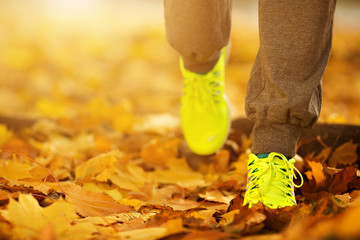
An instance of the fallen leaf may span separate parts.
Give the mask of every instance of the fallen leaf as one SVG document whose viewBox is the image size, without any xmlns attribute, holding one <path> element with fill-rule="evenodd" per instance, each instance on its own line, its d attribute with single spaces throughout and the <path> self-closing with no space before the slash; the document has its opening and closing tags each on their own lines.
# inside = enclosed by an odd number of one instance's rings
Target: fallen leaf
<svg viewBox="0 0 360 240">
<path fill-rule="evenodd" d="M 120 213 L 107 216 L 97 217 L 87 217 L 79 219 L 75 219 L 74 223 L 90 223 L 96 225 L 101 225 L 106 226 L 119 222 L 123 223 L 126 222 L 132 221 L 132 220 L 141 218 L 143 216 L 139 213 L 135 212 L 131 213 Z"/>
<path fill-rule="evenodd" d="M 328 175 L 332 176 L 342 171 L 344 169 L 340 169 L 332 167 L 327 167 L 326 166 L 325 171 Z"/>
<path fill-rule="evenodd" d="M 351 165 L 359 158 L 357 154 L 357 149 L 359 145 L 353 143 L 352 139 L 336 148 L 335 150 L 328 161 L 328 165 L 331 166 L 339 166 L 337 165 L 343 166 L 347 166 Z"/>
<path fill-rule="evenodd" d="M 323 166 L 320 162 L 308 161 L 308 163 L 311 168 L 311 172 L 305 172 L 306 176 L 310 179 L 315 179 L 316 184 L 316 188 L 318 188 L 318 189 L 324 186 L 325 176 Z"/>
<path fill-rule="evenodd" d="M 323 164 L 326 162 L 330 155 L 332 151 L 331 147 L 324 147 L 321 151 L 320 153 L 315 156 L 307 156 L 307 159 L 313 159 L 313 161 L 319 162 Z M 333 167 L 335 166 L 330 166 Z"/>
<path fill-rule="evenodd" d="M 341 208 L 345 208 L 349 206 L 351 201 L 351 198 L 349 193 L 344 193 L 346 194 L 332 196 L 334 197 L 332 199 L 336 205 Z"/>
<path fill-rule="evenodd" d="M 8 129 L 6 125 L 2 124 L 0 124 L 0 147 L 1 147 L 13 136 L 13 132 Z"/>
<path fill-rule="evenodd" d="M 72 184 L 65 187 L 66 196 L 65 200 L 73 205 L 76 212 L 85 217 L 92 216 L 104 216 L 116 213 L 128 212 L 134 210 L 130 207 L 122 204 L 117 203 L 110 197 L 104 194 L 100 193 L 91 192 L 83 190 L 79 185 Z"/>
<path fill-rule="evenodd" d="M 123 189 L 134 191 L 141 191 L 141 188 L 148 182 L 152 182 L 152 175 L 150 175 L 146 172 L 140 167 L 136 164 L 130 162 L 126 164 L 117 164 L 115 170 L 115 174 L 111 175 L 110 178 L 111 182 L 119 187 Z"/>
<path fill-rule="evenodd" d="M 167 163 L 169 159 L 176 158 L 178 154 L 178 147 L 180 143 L 180 139 L 174 139 L 166 140 L 154 139 L 149 142 L 149 143 L 142 147 L 140 155 L 141 155 L 141 157 L 145 162 L 150 163 L 161 166 L 167 165 Z"/>
<path fill-rule="evenodd" d="M 86 180 L 87 179 L 95 179 L 99 181 L 107 181 L 115 172 L 115 162 L 123 158 L 123 153 L 118 150 L 115 150 L 110 152 L 101 154 L 96 156 L 92 158 L 80 165 L 76 167 L 75 172 L 76 179 Z"/>
<path fill-rule="evenodd" d="M 236 214 L 233 221 L 228 225 L 225 228 L 226 232 L 240 234 L 248 234 L 255 233 L 261 230 L 265 225 L 264 223 L 266 219 L 266 215 L 254 209 L 250 209 L 246 207 L 242 207 L 244 208 L 239 209 L 239 214 Z"/>
<path fill-rule="evenodd" d="M 181 187 L 188 188 L 194 187 L 203 186 L 207 185 L 204 180 L 203 175 L 193 170 L 189 167 L 184 159 L 170 159 L 168 164 L 169 168 L 167 169 L 156 169 L 152 174 L 157 181 L 163 183 L 171 184 L 175 184 Z"/>
<path fill-rule="evenodd" d="M 227 150 L 223 149 L 219 151 L 212 157 L 215 166 L 213 167 L 219 172 L 225 172 L 228 168 L 228 167 L 230 160 L 230 152 Z"/>
<path fill-rule="evenodd" d="M 18 198 L 19 194 L 18 192 L 12 192 L 4 191 L 0 189 L 0 201 L 9 200 L 11 198 Z"/>
<path fill-rule="evenodd" d="M 336 174 L 331 178 L 327 178 L 326 183 L 329 192 L 335 194 L 342 194 L 346 192 L 348 190 L 349 184 L 357 179 L 356 176 L 357 166 L 355 165 L 353 166 L 347 167 L 345 168 L 340 172 Z"/>
<path fill-rule="evenodd" d="M 11 180 L 17 180 L 25 178 L 32 178 L 32 174 L 31 176 L 30 171 L 33 167 L 31 165 L 23 163 L 12 161 L 1 161 L 0 164 L 0 176 L 6 179 Z"/>
<path fill-rule="evenodd" d="M 123 195 L 116 186 L 110 186 L 107 184 L 90 182 L 88 183 L 83 184 L 82 188 L 87 191 L 100 193 L 104 193 L 111 197 L 116 201 L 118 201 L 122 199 L 123 197 Z"/>
<path fill-rule="evenodd" d="M 209 191 L 204 194 L 199 194 L 199 196 L 209 201 L 220 202 L 228 204 L 236 197 L 236 194 L 234 194 L 226 196 L 224 194 L 217 190 L 212 190 L 214 191 Z"/>
<path fill-rule="evenodd" d="M 14 238 L 21 239 L 26 239 L 31 238 L 38 239 L 42 230 L 50 225 L 52 225 L 55 236 L 59 239 L 89 239 L 94 230 L 92 228 L 90 224 L 72 225 L 73 220 L 78 218 L 72 205 L 68 203 L 59 201 L 45 208 L 41 208 L 35 198 L 30 195 L 19 194 L 19 202 L 17 202 L 11 198 L 6 210 L 1 210 L 0 212 L 3 217 L 13 225 L 12 233 Z"/>
<path fill-rule="evenodd" d="M 221 214 L 221 219 L 219 223 L 220 225 L 225 226 L 232 223 L 234 221 L 235 215 L 239 214 L 240 212 L 240 210 L 238 209 L 234 210 L 233 210 L 226 213 L 222 215 Z"/>
</svg>

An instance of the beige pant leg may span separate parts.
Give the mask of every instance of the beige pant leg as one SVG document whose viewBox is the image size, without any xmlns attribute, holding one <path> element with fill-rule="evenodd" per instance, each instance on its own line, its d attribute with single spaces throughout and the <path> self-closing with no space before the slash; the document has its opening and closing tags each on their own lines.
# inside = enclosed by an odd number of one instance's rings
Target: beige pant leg
<svg viewBox="0 0 360 240">
<path fill-rule="evenodd" d="M 247 90 L 246 103 L 246 112 L 249 118 L 255 121 L 255 126 L 253 132 L 253 140 L 252 153 L 279 152 L 292 157 L 295 153 L 295 148 L 302 128 L 312 126 L 316 121 L 320 113 L 322 93 L 321 80 L 328 61 L 332 42 L 332 29 L 336 0 L 259 0 L 260 48 L 253 67 Z"/>
<path fill-rule="evenodd" d="M 231 0 L 164 0 L 164 6 L 166 33 L 169 44 L 183 56 L 185 68 L 191 71 L 199 73 L 205 73 L 211 70 L 216 63 L 220 55 L 220 49 L 228 44 L 231 25 Z"/>
</svg>

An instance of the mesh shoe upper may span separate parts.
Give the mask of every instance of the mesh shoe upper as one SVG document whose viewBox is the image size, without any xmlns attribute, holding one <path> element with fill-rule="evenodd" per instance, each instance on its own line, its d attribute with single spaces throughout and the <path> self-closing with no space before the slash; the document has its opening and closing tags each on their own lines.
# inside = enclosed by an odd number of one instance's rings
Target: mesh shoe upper
<svg viewBox="0 0 360 240">
<path fill-rule="evenodd" d="M 259 158 L 253 154 L 249 155 L 248 168 L 248 177 L 244 203 L 243 205 L 249 204 L 250 209 L 255 203 L 261 202 L 266 206 L 270 208 L 281 208 L 296 205 L 294 187 L 300 187 L 303 183 L 303 179 L 300 172 L 294 167 L 295 160 L 293 159 L 288 160 L 283 154 L 273 152 L 266 158 Z M 293 181 L 294 177 L 296 178 L 294 171 L 299 173 L 301 180 L 301 185 L 295 185 Z"/>
<path fill-rule="evenodd" d="M 230 124 L 230 118 L 229 105 L 225 93 L 224 73 L 225 63 L 225 49 L 223 49 L 222 53 L 215 67 L 209 72 L 205 74 L 199 74 L 188 71 L 184 68 L 182 60 L 180 60 L 180 66 L 184 79 L 181 113 L 181 119 L 183 132 L 187 143 L 192 151 L 201 155 L 206 155 L 214 153 L 221 148 L 227 137 Z"/>
</svg>

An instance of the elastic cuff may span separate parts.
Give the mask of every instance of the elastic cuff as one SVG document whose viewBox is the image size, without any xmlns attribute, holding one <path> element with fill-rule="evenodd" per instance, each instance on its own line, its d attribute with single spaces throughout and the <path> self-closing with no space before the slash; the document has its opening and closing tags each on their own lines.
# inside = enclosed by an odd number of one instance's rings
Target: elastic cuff
<svg viewBox="0 0 360 240">
<path fill-rule="evenodd" d="M 203 74 L 209 72 L 214 68 L 218 61 L 221 55 L 221 50 L 217 50 L 211 57 L 207 58 L 206 59 L 201 57 L 194 54 L 190 57 L 184 56 L 182 56 L 184 67 L 191 72 Z"/>
<path fill-rule="evenodd" d="M 295 156 L 296 146 L 301 133 L 301 127 L 289 123 L 281 124 L 277 124 L 264 120 L 260 121 L 256 121 L 254 126 L 252 139 L 253 139 L 252 149 L 251 149 L 254 154 L 275 152 L 283 154 L 286 156 L 292 157 Z"/>
</svg>

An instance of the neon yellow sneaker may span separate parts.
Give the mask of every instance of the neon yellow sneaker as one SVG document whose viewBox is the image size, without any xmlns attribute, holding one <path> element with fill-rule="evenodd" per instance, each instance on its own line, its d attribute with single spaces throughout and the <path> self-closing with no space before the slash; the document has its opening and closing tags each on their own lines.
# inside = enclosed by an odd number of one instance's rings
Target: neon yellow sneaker
<svg viewBox="0 0 360 240">
<path fill-rule="evenodd" d="M 180 59 L 180 68 L 183 74 L 184 80 L 181 110 L 181 120 L 183 133 L 186 141 L 190 149 L 195 153 L 201 155 L 208 155 L 214 153 L 222 147 L 227 137 L 230 124 L 230 115 L 229 104 L 225 93 L 224 74 L 226 49 L 223 48 L 222 53 L 215 67 L 209 72 L 205 74 L 199 74 L 188 71 L 184 67 L 182 59 Z"/>
<path fill-rule="evenodd" d="M 301 187 L 303 183 L 303 179 L 301 174 L 298 169 L 294 165 L 295 159 L 288 160 L 283 154 L 273 152 L 266 158 L 259 158 L 254 154 L 250 154 L 248 162 L 248 175 L 247 186 L 243 205 L 249 205 L 249 209 L 254 204 L 261 202 L 266 206 L 273 209 L 296 205 L 294 187 Z M 294 170 L 299 173 L 301 180 L 301 185 L 294 185 L 293 178 L 295 177 Z"/>
</svg>

